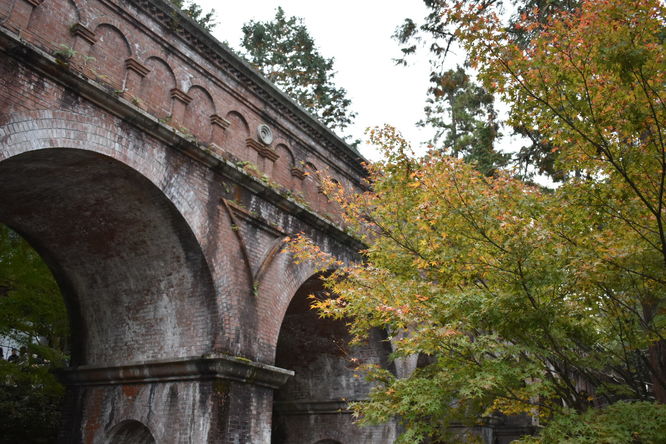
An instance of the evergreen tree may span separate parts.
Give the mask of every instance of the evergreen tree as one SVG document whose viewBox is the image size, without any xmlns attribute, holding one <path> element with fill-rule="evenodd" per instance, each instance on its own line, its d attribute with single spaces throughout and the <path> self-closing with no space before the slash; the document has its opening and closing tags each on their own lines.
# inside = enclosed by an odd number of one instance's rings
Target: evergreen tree
<svg viewBox="0 0 666 444">
<path fill-rule="evenodd" d="M 320 54 L 314 41 L 300 18 L 286 16 L 284 10 L 279 7 L 273 20 L 265 22 L 251 21 L 243 25 L 242 55 L 256 68 L 305 109 L 316 117 L 324 124 L 333 129 L 343 129 L 351 124 L 356 114 L 350 110 L 351 101 L 347 96 L 346 90 L 334 84 L 334 58 L 326 58 Z"/>
<path fill-rule="evenodd" d="M 510 157 L 494 150 L 499 125 L 488 92 L 471 77 L 469 65 L 452 71 L 447 70 L 448 56 L 452 49 L 457 47 L 457 32 L 461 23 L 442 19 L 443 13 L 456 5 L 460 7 L 472 6 L 481 11 L 491 7 L 497 10 L 508 8 L 515 10 L 506 24 L 507 30 L 516 44 L 525 48 L 536 35 L 536 29 L 528 30 L 516 25 L 526 18 L 543 23 L 560 11 L 571 11 L 579 4 L 579 0 L 465 0 L 458 2 L 443 0 L 424 0 L 429 14 L 419 23 L 409 18 L 396 30 L 394 37 L 401 46 L 402 57 L 395 61 L 399 64 L 406 64 L 408 57 L 419 49 L 419 45 L 426 44 L 430 55 L 431 70 L 429 94 L 425 108 L 425 119 L 418 123 L 436 129 L 433 143 L 437 143 L 442 135 L 449 134 L 446 139 L 460 137 L 460 131 L 454 132 L 458 123 L 449 112 L 452 100 L 441 94 L 441 82 L 447 83 L 452 76 L 459 78 L 465 76 L 467 95 L 452 98 L 459 114 L 467 119 L 467 128 L 457 128 L 467 133 L 468 144 L 465 158 L 477 159 L 483 172 L 507 165 Z M 528 144 L 517 149 L 511 160 L 518 167 L 521 177 L 527 178 L 536 173 L 545 174 L 556 180 L 563 180 L 562 172 L 557 170 L 555 163 L 556 154 L 537 130 L 518 125 L 512 125 L 513 132 L 527 140 Z M 479 131 L 485 135 L 479 139 Z M 476 95 L 478 99 L 468 100 Z"/>
<path fill-rule="evenodd" d="M 186 15 L 192 19 L 206 31 L 211 32 L 217 25 L 214 8 L 205 14 L 203 10 L 198 4 L 191 0 L 170 0 L 173 5 L 177 7 Z"/>
<path fill-rule="evenodd" d="M 497 168 L 506 166 L 509 156 L 494 150 L 494 144 L 498 135 L 498 125 L 493 105 L 494 97 L 479 85 L 475 84 L 462 67 L 446 71 L 441 74 L 433 74 L 432 84 L 425 109 L 426 118 L 418 123 L 422 126 L 429 125 L 437 129 L 433 143 L 445 147 L 445 152 L 457 157 L 461 157 L 469 162 L 474 162 L 483 174 L 492 174 Z"/>
</svg>

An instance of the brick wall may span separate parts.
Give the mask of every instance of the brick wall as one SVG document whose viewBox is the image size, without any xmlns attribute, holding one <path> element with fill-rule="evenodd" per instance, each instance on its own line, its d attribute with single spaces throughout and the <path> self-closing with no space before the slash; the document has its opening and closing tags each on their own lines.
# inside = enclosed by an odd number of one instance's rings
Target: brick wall
<svg viewBox="0 0 666 444">
<path fill-rule="evenodd" d="M 74 332 L 73 367 L 66 378 L 69 388 L 62 442 L 103 442 L 114 437 L 148 430 L 156 442 L 212 442 L 261 443 L 270 441 L 273 392 L 287 377 L 284 371 L 273 368 L 280 329 L 292 298 L 314 272 L 308 264 L 297 264 L 280 250 L 283 237 L 304 231 L 326 250 L 352 261 L 359 245 L 337 225 L 337 209 L 320 194 L 315 172 L 326 172 L 351 190 L 361 190 L 361 158 L 218 43 L 159 0 L 0 0 L 0 196 L 0 219 L 26 237 L 47 261 L 63 290 Z M 330 393 L 332 398 L 365 396 L 366 386 L 356 381 Z M 263 144 L 256 131 L 260 125 L 269 126 L 274 141 Z M 375 360 L 380 356 L 372 348 L 357 352 Z M 336 427 L 353 428 L 347 414 Z M 352 370 L 339 379 L 352 381 Z"/>
</svg>

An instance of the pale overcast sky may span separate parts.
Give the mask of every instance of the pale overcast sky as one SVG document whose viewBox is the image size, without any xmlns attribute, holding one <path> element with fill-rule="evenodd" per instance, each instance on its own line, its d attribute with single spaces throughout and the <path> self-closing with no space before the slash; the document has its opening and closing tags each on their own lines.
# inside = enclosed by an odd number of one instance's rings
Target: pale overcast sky
<svg viewBox="0 0 666 444">
<path fill-rule="evenodd" d="M 396 27 L 407 17 L 421 19 L 426 12 L 421 0 L 339 0 L 335 2 L 322 2 L 310 0 L 246 0 L 238 2 L 217 2 L 213 0 L 197 0 L 204 10 L 215 8 L 218 22 L 213 34 L 219 40 L 228 42 L 232 48 L 238 48 L 242 37 L 241 26 L 249 20 L 265 21 L 274 17 L 276 8 L 281 5 L 287 15 L 301 17 L 324 57 L 335 57 L 336 85 L 346 88 L 352 103 L 352 109 L 357 112 L 356 124 L 346 131 L 355 138 L 365 139 L 363 132 L 366 127 L 388 123 L 396 126 L 415 147 L 429 137 L 428 133 L 418 129 L 414 123 L 421 118 L 428 85 L 429 70 L 426 55 L 412 60 L 411 67 L 395 66 L 392 59 L 400 55 L 399 46 L 391 37 Z M 359 147 L 363 155 L 371 159 L 377 159 L 377 154 L 363 144 Z"/>
</svg>

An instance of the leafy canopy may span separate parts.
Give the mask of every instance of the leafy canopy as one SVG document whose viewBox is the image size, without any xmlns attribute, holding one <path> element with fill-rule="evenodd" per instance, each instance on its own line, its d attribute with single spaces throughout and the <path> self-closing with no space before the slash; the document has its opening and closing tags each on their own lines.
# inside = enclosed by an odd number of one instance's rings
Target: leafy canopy
<svg viewBox="0 0 666 444">
<path fill-rule="evenodd" d="M 377 383 L 369 402 L 354 405 L 362 422 L 375 423 L 396 418 L 406 426 L 402 442 L 416 442 L 428 436 L 454 443 L 446 426 L 458 422 L 473 424 L 494 413 L 533 415 L 548 425 L 538 440 L 545 442 L 565 429 L 572 442 L 591 442 L 588 436 L 622 436 L 629 429 L 635 439 L 666 441 L 665 431 L 634 419 L 648 413 L 663 422 L 666 397 L 666 245 L 664 198 L 666 187 L 666 53 L 665 49 L 666 7 L 658 0 L 587 0 L 576 11 L 562 12 L 543 22 L 536 13 L 523 15 L 514 25 L 534 35 L 527 43 L 518 42 L 508 31 L 492 1 L 481 7 L 459 1 L 442 10 L 441 21 L 455 25 L 455 37 L 463 44 L 487 91 L 499 94 L 511 106 L 510 122 L 538 132 L 558 155 L 556 167 L 564 172 L 565 183 L 553 192 L 531 186 L 500 170 L 488 177 L 467 163 L 435 149 L 422 159 L 415 158 L 398 132 L 389 127 L 371 131 L 370 141 L 384 150 L 385 160 L 369 167 L 371 191 L 353 196 L 331 183 L 326 190 L 342 206 L 349 228 L 367 244 L 363 263 L 342 265 L 299 236 L 291 246 L 300 259 L 317 261 L 322 269 L 336 268 L 326 283 L 334 297 L 314 302 L 325 315 L 351 320 L 350 328 L 360 341 L 371 326 L 387 329 L 397 358 L 422 353 L 433 361 L 403 380 L 380 368 L 368 373 Z M 581 427 L 585 420 L 596 421 L 592 428 Z M 624 424 L 610 423 L 603 418 L 614 418 Z"/>
<path fill-rule="evenodd" d="M 351 102 L 345 89 L 334 85 L 334 58 L 326 58 L 320 54 L 314 41 L 300 18 L 286 16 L 284 10 L 279 7 L 273 20 L 265 22 L 250 21 L 243 26 L 242 55 L 256 68 L 305 109 L 332 129 L 343 129 L 352 123 L 356 114 L 350 110 Z"/>
</svg>

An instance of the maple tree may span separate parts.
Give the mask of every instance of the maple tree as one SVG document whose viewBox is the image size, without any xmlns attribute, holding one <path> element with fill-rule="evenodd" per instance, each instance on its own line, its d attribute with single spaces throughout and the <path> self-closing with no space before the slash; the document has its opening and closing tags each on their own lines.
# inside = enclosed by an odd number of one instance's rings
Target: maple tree
<svg viewBox="0 0 666 444">
<path fill-rule="evenodd" d="M 278 6 L 274 20 L 265 22 L 251 21 L 242 26 L 243 35 L 241 55 L 252 65 L 305 109 L 330 128 L 343 129 L 352 123 L 356 114 L 350 110 L 351 102 L 345 89 L 334 85 L 334 59 L 322 56 L 302 20 L 296 17 L 287 17 L 283 9 Z"/>
<path fill-rule="evenodd" d="M 547 425 L 541 434 L 524 442 L 551 442 L 555 435 L 573 442 L 662 442 L 666 437 L 666 241 L 664 199 L 666 187 L 666 47 L 666 7 L 657 0 L 587 0 L 576 10 L 560 12 L 543 21 L 537 13 L 525 14 L 514 24 L 535 37 L 518 43 L 502 22 L 495 3 L 473 4 L 457 2 L 442 10 L 441 21 L 456 24 L 455 36 L 467 50 L 486 90 L 500 95 L 511 106 L 510 123 L 539 133 L 557 155 L 557 168 L 565 172 L 563 185 L 552 191 L 530 186 L 502 169 L 487 177 L 463 161 L 434 149 L 421 159 L 413 157 L 406 142 L 390 126 L 372 131 L 370 141 L 384 150 L 385 160 L 369 166 L 370 192 L 352 196 L 333 184 L 326 185 L 327 193 L 341 204 L 349 228 L 368 245 L 361 264 L 342 264 L 300 237 L 292 241 L 292 251 L 302 260 L 313 260 L 324 270 L 334 269 L 326 283 L 333 297 L 313 301 L 324 315 L 349 319 L 352 333 L 361 341 L 372 326 L 387 329 L 397 358 L 417 354 L 431 356 L 430 363 L 402 380 L 384 369 L 369 369 L 369 376 L 377 382 L 368 402 L 353 405 L 363 422 L 375 423 L 397 418 L 405 427 L 402 442 L 417 442 L 427 436 L 451 442 L 448 425 L 457 422 L 475 423 L 494 413 L 531 415 Z"/>
</svg>

